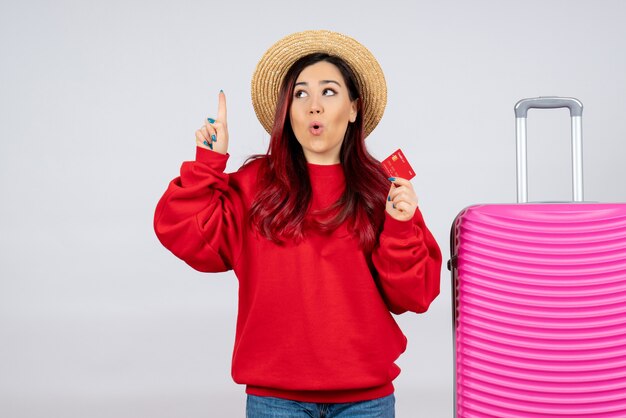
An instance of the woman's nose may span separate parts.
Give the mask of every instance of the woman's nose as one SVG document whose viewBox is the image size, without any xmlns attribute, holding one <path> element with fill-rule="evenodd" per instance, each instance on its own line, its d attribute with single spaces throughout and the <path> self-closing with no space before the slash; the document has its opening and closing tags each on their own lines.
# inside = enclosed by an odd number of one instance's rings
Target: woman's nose
<svg viewBox="0 0 626 418">
<path fill-rule="evenodd" d="M 311 103 L 309 113 L 312 114 L 318 114 L 322 112 L 323 110 L 322 106 L 318 98 L 313 97 L 310 103 Z"/>
</svg>

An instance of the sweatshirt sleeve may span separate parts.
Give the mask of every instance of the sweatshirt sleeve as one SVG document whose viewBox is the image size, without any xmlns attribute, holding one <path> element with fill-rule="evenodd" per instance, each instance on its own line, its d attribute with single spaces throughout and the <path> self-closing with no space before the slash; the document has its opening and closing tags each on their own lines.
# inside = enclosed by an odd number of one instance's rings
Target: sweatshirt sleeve
<svg viewBox="0 0 626 418">
<path fill-rule="evenodd" d="M 240 189 L 235 184 L 229 184 L 229 174 L 224 173 L 228 156 L 198 147 L 196 147 L 196 160 L 184 162 L 181 167 L 180 176 L 171 181 L 166 191 L 159 201 L 155 210 L 154 225 L 155 232 L 161 243 L 175 255 L 197 270 L 204 272 L 220 272 L 232 269 L 240 252 L 244 213 L 244 207 Z"/>
<path fill-rule="evenodd" d="M 395 314 L 400 314 L 410 310 L 417 313 L 425 312 L 440 291 L 440 281 L 442 257 L 440 249 L 433 236 L 426 226 L 420 211 L 417 209 L 412 221 L 398 221 L 385 212 L 384 226 L 380 236 L 379 243 L 372 255 L 372 261 L 378 274 L 379 286 L 389 309 Z"/>
</svg>

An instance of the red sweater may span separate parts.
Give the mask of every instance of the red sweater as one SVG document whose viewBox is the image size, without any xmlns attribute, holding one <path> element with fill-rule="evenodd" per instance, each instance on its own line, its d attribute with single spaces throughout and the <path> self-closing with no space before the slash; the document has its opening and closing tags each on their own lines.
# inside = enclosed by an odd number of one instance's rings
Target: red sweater
<svg viewBox="0 0 626 418">
<path fill-rule="evenodd" d="M 228 156 L 197 147 L 196 161 L 183 162 L 180 177 L 173 180 L 157 205 L 154 223 L 156 234 L 163 245 L 195 269 L 205 272 L 218 272 L 233 269 L 239 281 L 239 305 L 231 375 L 235 382 L 247 385 L 247 394 L 278 397 L 309 402 L 348 402 L 373 399 L 391 394 L 393 390 L 392 382 L 401 370 L 393 363 L 406 348 L 406 339 L 389 311 L 398 314 L 406 311 L 425 312 L 440 290 L 441 252 L 418 210 L 412 221 L 398 221 L 386 215 L 379 243 L 371 254 L 366 254 L 358 247 L 358 239 L 348 234 L 345 224 L 328 236 L 309 231 L 302 242 L 280 246 L 258 235 L 245 220 L 255 193 L 259 161 L 252 162 L 231 175 L 224 173 Z M 311 211 L 327 207 L 339 198 L 344 188 L 344 176 L 340 164 L 327 166 L 308 164 L 313 193 Z"/>
</svg>

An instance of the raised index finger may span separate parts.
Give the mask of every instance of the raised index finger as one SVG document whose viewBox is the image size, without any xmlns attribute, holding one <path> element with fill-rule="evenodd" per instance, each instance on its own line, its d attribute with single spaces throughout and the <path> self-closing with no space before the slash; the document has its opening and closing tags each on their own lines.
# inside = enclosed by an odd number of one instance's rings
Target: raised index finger
<svg viewBox="0 0 626 418">
<path fill-rule="evenodd" d="M 219 94 L 218 110 L 217 117 L 219 121 L 225 124 L 227 123 L 227 118 L 226 101 L 224 92 L 221 90 Z"/>
</svg>

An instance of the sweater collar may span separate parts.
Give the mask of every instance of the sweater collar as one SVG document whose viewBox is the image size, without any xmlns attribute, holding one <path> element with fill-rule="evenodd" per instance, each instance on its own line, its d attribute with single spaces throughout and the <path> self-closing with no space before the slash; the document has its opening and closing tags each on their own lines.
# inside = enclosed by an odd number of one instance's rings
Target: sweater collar
<svg viewBox="0 0 626 418">
<path fill-rule="evenodd" d="M 334 164 L 330 165 L 322 165 L 310 163 L 307 163 L 308 170 L 310 177 L 335 177 L 343 175 L 343 169 L 341 163 Z"/>
</svg>

